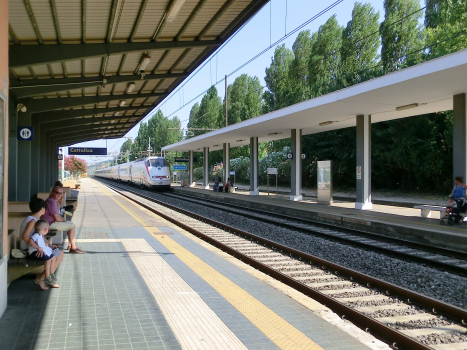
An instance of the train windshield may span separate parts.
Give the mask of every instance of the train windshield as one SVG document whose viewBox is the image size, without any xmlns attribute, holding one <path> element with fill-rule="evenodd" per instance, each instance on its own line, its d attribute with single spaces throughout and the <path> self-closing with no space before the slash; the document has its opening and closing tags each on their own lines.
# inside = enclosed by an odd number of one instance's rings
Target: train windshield
<svg viewBox="0 0 467 350">
<path fill-rule="evenodd" d="M 153 167 L 163 167 L 167 166 L 164 158 L 158 158 L 156 159 L 150 159 L 150 165 Z"/>
</svg>

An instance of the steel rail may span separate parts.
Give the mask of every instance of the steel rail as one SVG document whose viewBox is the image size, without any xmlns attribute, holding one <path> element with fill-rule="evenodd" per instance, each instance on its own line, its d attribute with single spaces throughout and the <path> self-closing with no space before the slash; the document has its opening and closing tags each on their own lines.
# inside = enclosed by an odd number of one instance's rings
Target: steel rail
<svg viewBox="0 0 467 350">
<path fill-rule="evenodd" d="M 290 217 L 286 215 L 271 211 L 252 208 L 248 208 L 249 211 L 253 211 L 267 215 L 273 215 L 288 220 L 292 219 L 307 224 L 311 224 L 316 226 L 335 230 L 337 229 L 343 232 L 359 236 L 381 241 L 388 243 L 403 245 L 410 248 L 422 250 L 433 253 L 453 257 L 460 259 L 467 260 L 467 253 L 459 251 L 438 247 L 434 247 L 430 245 L 419 243 L 397 238 L 381 235 L 366 231 L 362 231 L 320 222 L 316 222 L 308 219 L 297 217 Z M 208 202 L 225 204 L 225 202 L 217 201 L 212 199 L 202 198 L 202 200 Z M 229 208 L 232 207 L 242 209 L 240 205 L 229 203 Z M 186 196 L 196 200 L 201 198 L 188 194 Z M 185 199 L 185 193 L 182 197 Z M 180 196 L 180 194 L 174 194 Z"/>
<path fill-rule="evenodd" d="M 360 312 L 349 307 L 344 304 L 285 275 L 231 248 L 179 221 L 116 189 L 123 187 L 98 179 L 114 190 L 114 191 L 167 220 L 257 269 L 267 274 L 323 304 L 341 317 L 352 322 L 362 329 L 395 348 L 400 349 L 431 349 L 430 347 Z M 467 321 L 467 311 L 455 306 L 423 295 L 339 265 L 271 241 L 262 238 L 252 234 L 190 212 L 127 189 L 122 189 L 138 196 L 212 225 L 248 238 L 262 244 L 279 249 L 295 257 L 306 260 L 312 263 L 334 272 L 349 279 L 381 290 L 390 295 L 447 317 L 465 325 Z"/>
<path fill-rule="evenodd" d="M 384 254 L 392 257 L 411 262 L 423 264 L 440 270 L 467 277 L 467 268 L 434 260 L 404 252 L 397 251 L 390 248 L 381 247 L 347 238 L 324 233 L 315 230 L 311 228 L 299 227 L 289 223 L 275 221 L 275 219 L 261 218 L 261 221 L 265 222 L 293 230 L 299 230 L 303 232 L 329 240 Z M 336 230 L 356 236 L 372 239 L 381 242 L 400 245 L 403 248 L 407 247 L 450 257 L 454 257 L 467 261 L 467 254 L 442 248 L 437 248 L 404 240 L 397 239 L 366 232 L 343 228 L 336 226 L 323 224 L 300 218 L 291 217 L 278 213 L 251 208 L 247 211 L 259 213 L 265 215 L 273 215 L 282 218 L 329 229 Z M 259 219 L 253 214 L 245 213 L 245 209 L 237 205 L 229 203 L 229 211 L 233 207 L 243 211 L 237 214 L 255 219 Z M 192 196 L 187 200 L 184 196 L 164 193 L 163 195 L 171 197 L 180 196 L 185 200 L 198 203 L 202 199 Z M 205 204 L 205 202 L 218 203 L 222 202 L 203 198 L 203 205 L 211 207 L 218 208 L 213 204 Z"/>
</svg>

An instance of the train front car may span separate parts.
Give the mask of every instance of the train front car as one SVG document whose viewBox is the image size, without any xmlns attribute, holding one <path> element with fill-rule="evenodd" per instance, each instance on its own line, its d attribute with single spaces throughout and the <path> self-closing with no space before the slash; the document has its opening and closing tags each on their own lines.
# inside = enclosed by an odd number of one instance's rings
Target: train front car
<svg viewBox="0 0 467 350">
<path fill-rule="evenodd" d="M 166 160 L 162 157 L 150 157 L 147 161 L 150 176 L 150 180 L 153 188 L 160 188 L 169 189 L 171 185 L 170 172 L 170 167 Z"/>
<path fill-rule="evenodd" d="M 144 159 L 142 164 L 145 168 L 143 172 L 144 176 L 144 180 L 143 185 L 156 189 L 169 189 L 171 184 L 170 173 L 170 168 L 166 160 L 162 157 L 149 157 Z"/>
</svg>

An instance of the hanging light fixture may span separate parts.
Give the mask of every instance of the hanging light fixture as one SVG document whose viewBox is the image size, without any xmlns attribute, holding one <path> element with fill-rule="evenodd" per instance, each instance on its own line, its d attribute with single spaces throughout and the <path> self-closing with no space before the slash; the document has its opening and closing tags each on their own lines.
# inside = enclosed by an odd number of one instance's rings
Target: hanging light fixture
<svg viewBox="0 0 467 350">
<path fill-rule="evenodd" d="M 135 82 L 132 82 L 128 83 L 128 84 L 125 90 L 125 94 L 133 92 L 134 89 L 136 85 Z"/>
<path fill-rule="evenodd" d="M 181 9 L 186 0 L 173 0 L 167 15 L 166 20 L 168 22 L 173 22 Z"/>
<path fill-rule="evenodd" d="M 396 107 L 396 111 L 400 111 L 404 110 L 418 107 L 420 105 L 417 103 L 412 103 L 414 104 L 410 104 Z"/>
</svg>

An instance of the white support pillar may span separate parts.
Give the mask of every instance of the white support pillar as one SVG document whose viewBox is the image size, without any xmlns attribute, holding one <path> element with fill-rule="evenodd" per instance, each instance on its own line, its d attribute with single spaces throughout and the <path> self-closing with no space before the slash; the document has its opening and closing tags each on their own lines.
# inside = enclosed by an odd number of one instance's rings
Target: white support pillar
<svg viewBox="0 0 467 350">
<path fill-rule="evenodd" d="M 467 113 L 466 94 L 464 93 L 453 96 L 453 178 L 458 176 L 462 177 L 464 182 L 466 181 L 467 173 Z"/>
<path fill-rule="evenodd" d="M 193 187 L 194 187 L 193 182 L 193 153 L 194 153 L 191 149 L 189 152 L 189 177 L 188 186 Z"/>
<path fill-rule="evenodd" d="M 252 195 L 259 195 L 259 191 L 258 186 L 259 188 L 258 179 L 258 137 L 251 137 L 250 140 L 250 190 L 249 194 Z"/>
<path fill-rule="evenodd" d="M 224 143 L 223 146 L 223 180 L 225 184 L 230 175 L 230 143 Z"/>
<path fill-rule="evenodd" d="M 355 208 L 361 210 L 368 210 L 372 209 L 371 192 L 371 115 L 357 115 L 356 129 L 357 137 L 357 153 L 356 151 L 357 159 L 356 179 L 357 187 L 357 195 Z"/>
<path fill-rule="evenodd" d="M 301 157 L 302 151 L 301 143 L 302 131 L 301 129 L 291 129 L 291 150 L 293 157 L 291 164 L 291 190 L 290 201 L 299 201 L 303 199 L 301 194 L 302 186 L 302 161 Z"/>
<path fill-rule="evenodd" d="M 209 189 L 209 147 L 204 147 L 203 150 L 203 189 Z"/>
</svg>

